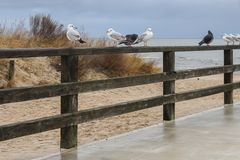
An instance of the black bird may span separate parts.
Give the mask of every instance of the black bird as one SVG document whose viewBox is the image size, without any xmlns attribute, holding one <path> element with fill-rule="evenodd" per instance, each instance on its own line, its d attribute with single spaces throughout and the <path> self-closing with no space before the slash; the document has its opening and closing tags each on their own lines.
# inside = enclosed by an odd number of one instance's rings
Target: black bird
<svg viewBox="0 0 240 160">
<path fill-rule="evenodd" d="M 209 30 L 207 35 L 205 36 L 201 42 L 199 42 L 199 46 L 200 46 L 205 43 L 208 45 L 212 42 L 214 38 L 212 32 Z"/>
<path fill-rule="evenodd" d="M 126 44 L 124 45 L 130 46 L 134 44 L 138 38 L 138 35 L 136 34 L 129 34 L 125 36 L 126 38 L 126 39 L 118 43 L 120 44 L 118 45 L 122 44 Z"/>
</svg>

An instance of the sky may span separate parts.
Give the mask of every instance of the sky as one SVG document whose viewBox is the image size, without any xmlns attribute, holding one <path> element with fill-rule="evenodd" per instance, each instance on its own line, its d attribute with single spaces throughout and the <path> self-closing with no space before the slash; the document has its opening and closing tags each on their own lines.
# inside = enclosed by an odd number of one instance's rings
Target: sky
<svg viewBox="0 0 240 160">
<path fill-rule="evenodd" d="M 112 28 L 124 34 L 136 33 L 139 34 L 143 32 L 147 27 L 151 27 L 154 33 L 154 38 L 199 38 L 206 35 L 207 31 L 211 30 L 216 38 L 221 37 L 223 33 L 231 33 L 235 34 L 240 33 L 240 0 L 0 0 L 0 23 L 11 23 L 20 20 L 24 20 L 27 25 L 29 17 L 38 13 L 50 14 L 57 21 L 65 26 L 70 23 L 73 24 L 82 30 L 82 29 L 92 37 L 105 37 L 107 28 Z"/>
</svg>

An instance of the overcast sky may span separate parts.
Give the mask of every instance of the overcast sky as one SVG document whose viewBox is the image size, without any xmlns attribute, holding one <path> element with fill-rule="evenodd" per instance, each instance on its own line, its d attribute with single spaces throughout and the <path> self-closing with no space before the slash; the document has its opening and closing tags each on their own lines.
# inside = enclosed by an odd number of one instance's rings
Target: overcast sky
<svg viewBox="0 0 240 160">
<path fill-rule="evenodd" d="M 6 21 L 11 22 L 20 19 L 25 19 L 27 24 L 28 17 L 37 13 L 42 13 L 51 14 L 53 18 L 66 26 L 68 23 L 72 23 L 79 27 L 84 26 L 86 32 L 93 37 L 101 37 L 105 36 L 106 30 L 110 27 L 125 34 L 130 33 L 142 33 L 147 27 L 151 27 L 155 34 L 155 38 L 199 38 L 206 34 L 207 30 L 209 29 L 214 33 L 215 37 L 219 37 L 224 33 L 240 33 L 240 0 L 0 0 L 0 22 L 2 23 Z"/>
</svg>

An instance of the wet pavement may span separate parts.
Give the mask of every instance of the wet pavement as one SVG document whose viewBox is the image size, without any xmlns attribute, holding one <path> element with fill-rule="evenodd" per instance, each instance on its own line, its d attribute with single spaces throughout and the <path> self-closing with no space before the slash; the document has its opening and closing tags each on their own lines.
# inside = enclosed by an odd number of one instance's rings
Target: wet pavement
<svg viewBox="0 0 240 160">
<path fill-rule="evenodd" d="M 138 130 L 125 134 L 85 145 L 80 146 L 76 149 L 62 152 L 62 154 L 58 154 L 43 158 L 45 160 L 205 160 L 203 159 L 212 160 L 240 160 L 240 105 L 237 104 L 233 106 L 231 105 L 209 111 L 204 112 L 183 118 L 179 119 L 175 121 L 157 125 Z"/>
</svg>

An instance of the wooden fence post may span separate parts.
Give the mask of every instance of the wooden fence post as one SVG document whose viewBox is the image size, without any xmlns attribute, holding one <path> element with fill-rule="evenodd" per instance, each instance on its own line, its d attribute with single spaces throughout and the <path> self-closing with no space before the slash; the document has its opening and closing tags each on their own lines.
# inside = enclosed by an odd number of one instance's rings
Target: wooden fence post
<svg viewBox="0 0 240 160">
<path fill-rule="evenodd" d="M 61 56 L 61 82 L 74 82 L 78 81 L 78 56 Z M 61 128 L 61 142 L 60 147 L 66 149 L 77 147 L 77 136 L 78 126 L 76 125 L 72 125 L 72 126 Z M 78 111 L 78 94 L 74 94 L 74 95 L 61 96 L 61 114 L 68 113 L 70 113 Z"/>
<path fill-rule="evenodd" d="M 166 72 L 171 73 L 169 72 L 175 71 L 175 52 L 163 52 L 163 72 Z M 170 103 L 172 104 L 164 104 L 163 107 L 163 120 L 166 121 L 174 120 L 175 118 L 175 103 Z M 163 95 L 172 94 L 176 93 L 175 92 L 175 80 L 170 80 L 172 81 L 164 81 L 163 84 Z"/>
<path fill-rule="evenodd" d="M 9 64 L 8 77 L 8 81 L 11 81 L 13 79 L 15 72 L 15 61 L 14 60 L 10 60 Z"/>
<path fill-rule="evenodd" d="M 231 49 L 227 50 L 224 50 L 224 65 L 233 65 L 233 50 Z M 233 90 L 225 92 L 224 93 L 224 104 L 232 104 L 233 102 Z M 224 76 L 224 84 L 231 83 L 233 82 L 233 72 L 229 73 L 225 73 Z"/>
</svg>

